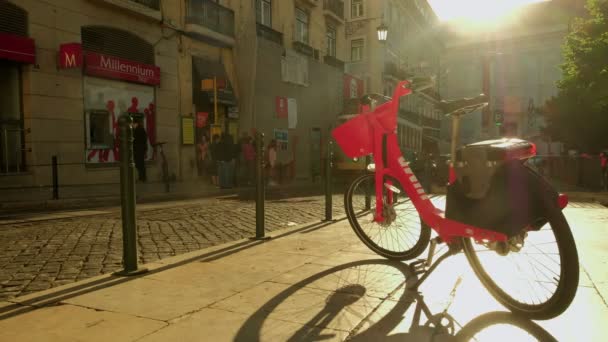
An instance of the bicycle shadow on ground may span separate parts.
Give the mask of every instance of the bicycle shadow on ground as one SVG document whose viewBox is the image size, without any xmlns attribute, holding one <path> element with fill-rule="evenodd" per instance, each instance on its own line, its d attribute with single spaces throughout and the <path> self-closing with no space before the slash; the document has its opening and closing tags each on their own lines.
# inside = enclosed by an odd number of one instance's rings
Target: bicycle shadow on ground
<svg viewBox="0 0 608 342">
<path fill-rule="evenodd" d="M 432 313 L 426 305 L 421 293 L 405 290 L 406 282 L 415 281 L 417 277 L 411 271 L 409 265 L 382 259 L 352 262 L 330 268 L 310 276 L 290 286 L 268 301 L 247 319 L 235 336 L 234 341 L 239 342 L 269 340 L 267 335 L 271 321 L 283 321 L 297 324 L 301 327 L 284 340 L 291 342 L 300 341 L 324 341 L 333 340 L 393 342 L 414 341 L 487 341 L 503 340 L 514 329 L 513 336 L 532 335 L 531 341 L 557 341 L 554 337 L 535 323 L 525 318 L 519 317 L 509 312 L 492 312 L 481 315 L 462 327 L 446 312 Z M 405 326 L 411 320 L 409 328 Z"/>
</svg>

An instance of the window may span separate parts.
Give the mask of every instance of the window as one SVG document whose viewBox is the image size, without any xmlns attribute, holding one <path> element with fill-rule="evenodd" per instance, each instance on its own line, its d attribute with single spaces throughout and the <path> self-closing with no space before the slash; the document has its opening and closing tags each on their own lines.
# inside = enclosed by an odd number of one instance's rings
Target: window
<svg viewBox="0 0 608 342">
<path fill-rule="evenodd" d="M 88 142 L 88 147 L 93 148 L 109 148 L 112 146 L 113 140 L 111 129 L 110 113 L 106 110 L 90 110 L 88 117 L 88 123 L 89 129 Z"/>
<path fill-rule="evenodd" d="M 308 32 L 309 14 L 305 11 L 296 7 L 296 40 L 303 43 L 308 44 Z"/>
<path fill-rule="evenodd" d="M 336 30 L 333 26 L 328 26 L 327 29 L 326 37 L 327 41 L 327 48 L 326 55 L 334 57 L 336 57 Z"/>
<path fill-rule="evenodd" d="M 363 54 L 364 40 L 362 39 L 356 39 L 351 41 L 351 61 L 359 61 L 363 59 Z"/>
<path fill-rule="evenodd" d="M 0 173 L 8 173 L 21 171 L 24 165 L 23 150 L 21 99 L 21 74 L 19 65 L 6 61 L 0 60 Z"/>
<path fill-rule="evenodd" d="M 351 18 L 358 18 L 363 16 L 364 14 L 364 7 L 363 0 L 352 0 L 351 5 Z"/>
<path fill-rule="evenodd" d="M 256 0 L 256 20 L 257 22 L 266 26 L 270 27 L 272 26 L 271 13 L 271 0 Z"/>
</svg>

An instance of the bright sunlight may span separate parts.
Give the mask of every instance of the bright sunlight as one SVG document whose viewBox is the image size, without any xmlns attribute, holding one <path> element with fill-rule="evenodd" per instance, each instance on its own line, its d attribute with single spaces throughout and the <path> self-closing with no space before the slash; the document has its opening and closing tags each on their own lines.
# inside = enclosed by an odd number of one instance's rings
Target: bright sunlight
<svg viewBox="0 0 608 342">
<path fill-rule="evenodd" d="M 539 2 L 548 1 L 550 0 L 461 0 L 457 1 L 453 0 L 428 0 L 438 17 L 443 21 L 453 21 L 453 20 L 469 22 L 473 24 L 494 23 L 504 19 L 520 7 L 529 4 Z"/>
</svg>

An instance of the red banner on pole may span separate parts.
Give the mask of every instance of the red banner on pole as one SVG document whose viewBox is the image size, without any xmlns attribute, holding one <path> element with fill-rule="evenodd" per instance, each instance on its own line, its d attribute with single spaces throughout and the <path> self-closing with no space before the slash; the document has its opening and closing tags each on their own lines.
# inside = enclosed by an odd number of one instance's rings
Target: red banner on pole
<svg viewBox="0 0 608 342">
<path fill-rule="evenodd" d="M 288 108 L 287 99 L 288 98 L 284 97 L 277 96 L 275 100 L 277 118 L 287 118 L 288 116 Z"/>
<path fill-rule="evenodd" d="M 197 112 L 196 117 L 196 127 L 198 128 L 202 128 L 206 126 L 207 125 L 209 113 L 207 112 Z"/>
<path fill-rule="evenodd" d="M 85 73 L 92 76 L 129 81 L 137 83 L 152 85 L 160 85 L 160 68 L 156 66 L 139 63 L 111 56 L 88 52 L 87 51 L 85 59 L 86 63 L 85 69 Z"/>
</svg>

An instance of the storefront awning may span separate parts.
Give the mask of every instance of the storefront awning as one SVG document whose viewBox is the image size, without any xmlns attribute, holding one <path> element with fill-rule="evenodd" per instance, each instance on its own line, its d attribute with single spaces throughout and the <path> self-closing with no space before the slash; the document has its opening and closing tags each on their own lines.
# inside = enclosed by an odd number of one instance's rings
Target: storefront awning
<svg viewBox="0 0 608 342">
<path fill-rule="evenodd" d="M 5 59 L 23 63 L 31 64 L 35 64 L 35 43 L 33 39 L 26 37 L 10 34 L 0 32 L 0 59 Z"/>
<path fill-rule="evenodd" d="M 218 103 L 230 105 L 237 105 L 237 99 L 235 96 L 230 79 L 223 64 L 219 62 L 198 58 L 193 58 L 193 69 L 201 80 L 216 77 L 221 80 L 225 80 L 226 88 L 218 90 Z M 209 97 L 209 102 L 213 103 L 214 98 L 212 90 L 206 93 Z M 200 87 L 200 84 L 194 84 L 193 87 Z"/>
</svg>

